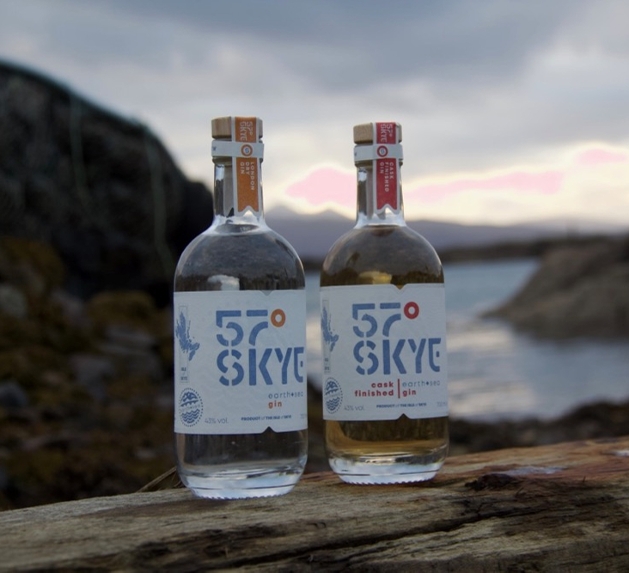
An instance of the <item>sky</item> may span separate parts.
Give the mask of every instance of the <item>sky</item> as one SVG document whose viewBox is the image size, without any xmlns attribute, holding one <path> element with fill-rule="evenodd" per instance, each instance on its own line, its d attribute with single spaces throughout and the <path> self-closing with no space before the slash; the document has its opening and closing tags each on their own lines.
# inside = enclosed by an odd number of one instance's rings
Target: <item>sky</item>
<svg viewBox="0 0 629 573">
<path fill-rule="evenodd" d="M 473 223 L 507 224 L 539 220 L 582 221 L 629 226 L 629 3 L 624 0 L 386 0 L 0 0 L 0 58 L 49 74 L 86 97 L 121 114 L 145 122 L 164 142 L 186 174 L 212 185 L 211 118 L 228 115 L 256 115 L 264 119 L 264 197 L 267 210 L 283 205 L 304 213 L 333 209 L 350 216 L 356 211 L 352 129 L 355 124 L 377 121 L 396 121 L 402 124 L 404 153 L 403 186 L 406 217 Z"/>
</svg>

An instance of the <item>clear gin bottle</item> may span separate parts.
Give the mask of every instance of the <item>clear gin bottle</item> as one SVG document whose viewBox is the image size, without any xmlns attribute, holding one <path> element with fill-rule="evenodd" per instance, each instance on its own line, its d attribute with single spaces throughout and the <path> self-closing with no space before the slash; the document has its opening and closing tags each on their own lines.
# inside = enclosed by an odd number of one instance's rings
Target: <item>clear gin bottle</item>
<svg viewBox="0 0 629 573">
<path fill-rule="evenodd" d="M 263 157 L 262 122 L 258 118 L 228 117 L 212 120 L 212 154 L 215 167 L 215 218 L 213 224 L 187 247 L 178 262 L 174 283 L 175 363 L 175 427 L 177 466 L 181 481 L 198 496 L 225 499 L 281 495 L 291 490 L 302 474 L 307 458 L 307 410 L 305 334 L 305 284 L 303 267 L 293 248 L 264 223 L 260 166 Z"/>
</svg>

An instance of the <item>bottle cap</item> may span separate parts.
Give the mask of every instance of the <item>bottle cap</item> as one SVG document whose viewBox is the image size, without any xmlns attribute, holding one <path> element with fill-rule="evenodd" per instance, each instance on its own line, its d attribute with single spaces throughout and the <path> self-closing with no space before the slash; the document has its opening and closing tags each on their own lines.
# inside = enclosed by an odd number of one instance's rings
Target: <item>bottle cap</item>
<svg viewBox="0 0 629 573">
<path fill-rule="evenodd" d="M 212 157 L 236 157 L 256 159 L 262 160 L 264 153 L 264 145 L 261 141 L 262 135 L 262 120 L 256 117 L 230 116 L 212 119 Z"/>
<path fill-rule="evenodd" d="M 387 125 L 385 126 L 395 125 L 396 131 L 395 141 L 391 141 L 390 143 L 400 143 L 402 140 L 402 126 L 398 123 L 388 122 L 390 123 L 369 123 L 357 125 L 353 128 L 354 143 L 359 144 L 374 144 L 374 128 L 379 125 Z"/>
<path fill-rule="evenodd" d="M 240 117 L 234 118 L 230 116 L 212 119 L 212 138 L 232 138 L 232 131 L 233 119 L 248 119 L 256 122 L 256 128 L 258 141 L 263 135 L 263 122 L 260 118 L 254 117 L 247 117 L 249 118 Z"/>
</svg>

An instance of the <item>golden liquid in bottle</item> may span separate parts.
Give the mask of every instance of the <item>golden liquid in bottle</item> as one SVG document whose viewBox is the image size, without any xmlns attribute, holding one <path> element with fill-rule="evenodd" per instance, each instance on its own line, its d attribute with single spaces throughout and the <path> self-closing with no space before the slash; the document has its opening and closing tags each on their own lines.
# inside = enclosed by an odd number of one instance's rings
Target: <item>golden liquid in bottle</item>
<svg viewBox="0 0 629 573">
<path fill-rule="evenodd" d="M 391 483 L 430 480 L 442 465 L 447 453 L 448 443 L 448 418 L 411 419 L 404 415 L 396 420 L 372 421 L 325 421 L 326 448 L 331 466 L 344 481 L 355 483 Z M 425 239 L 406 226 L 390 225 L 369 225 L 355 228 L 339 239 L 328 253 L 321 272 L 321 287 L 378 284 L 390 283 L 400 287 L 410 283 L 444 283 L 443 270 L 436 252 Z"/>
</svg>

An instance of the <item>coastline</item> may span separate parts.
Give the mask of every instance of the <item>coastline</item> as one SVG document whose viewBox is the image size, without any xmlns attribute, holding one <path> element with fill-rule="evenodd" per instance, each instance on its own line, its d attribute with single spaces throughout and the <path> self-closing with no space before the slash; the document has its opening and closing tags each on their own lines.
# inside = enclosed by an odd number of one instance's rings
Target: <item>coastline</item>
<svg viewBox="0 0 629 573">
<path fill-rule="evenodd" d="M 148 293 L 134 290 L 102 291 L 84 300 L 70 293 L 64 283 L 65 263 L 50 246 L 31 241 L 4 238 L 0 243 L 0 270 L 3 276 L 0 329 L 0 364 L 3 373 L 0 385 L 0 511 L 74 499 L 134 492 L 173 467 L 172 450 L 172 309 L 158 306 Z M 548 444 L 569 440 L 595 439 L 629 434 L 629 403 L 596 403 L 583 404 L 563 417 L 548 421 L 533 419 L 514 421 L 482 422 L 451 418 L 451 455 L 502 448 Z M 323 447 L 323 426 L 320 395 L 310 387 L 310 451 L 308 472 L 328 470 Z"/>
</svg>

